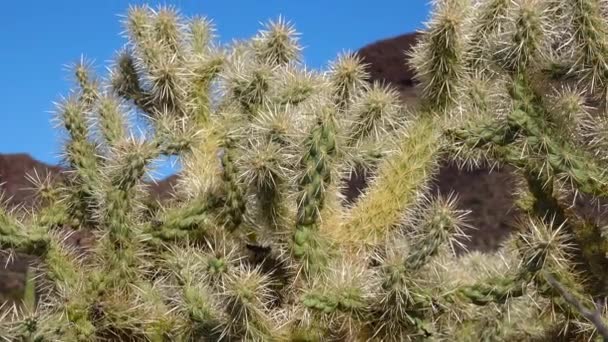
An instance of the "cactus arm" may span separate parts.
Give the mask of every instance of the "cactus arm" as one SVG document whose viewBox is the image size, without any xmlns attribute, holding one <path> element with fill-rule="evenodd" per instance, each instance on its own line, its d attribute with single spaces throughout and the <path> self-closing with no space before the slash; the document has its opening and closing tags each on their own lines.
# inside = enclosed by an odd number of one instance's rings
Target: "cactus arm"
<svg viewBox="0 0 608 342">
<path fill-rule="evenodd" d="M 476 34 L 472 36 L 468 53 L 468 64 L 474 69 L 483 71 L 489 67 L 491 56 L 488 56 L 489 44 L 501 30 L 504 25 L 510 9 L 510 4 L 509 0 L 490 0 L 479 4 L 471 29 Z"/>
<path fill-rule="evenodd" d="M 223 69 L 226 63 L 224 55 L 216 54 L 218 55 L 195 57 L 190 63 L 192 66 L 187 88 L 188 98 L 194 99 L 187 104 L 189 114 L 200 127 L 206 126 L 209 122 L 212 110 L 210 109 L 211 103 L 210 92 L 212 83 Z"/>
<path fill-rule="evenodd" d="M 97 107 L 97 114 L 101 132 L 104 139 L 109 146 L 114 146 L 118 142 L 125 139 L 127 134 L 126 129 L 126 125 L 124 121 L 124 116 L 122 112 L 121 104 L 117 98 L 107 95 L 100 97 Z"/>
<path fill-rule="evenodd" d="M 39 255 L 44 255 L 47 251 L 49 242 L 46 234 L 34 229 L 27 231 L 25 227 L 2 206 L 4 205 L 0 203 L 0 248 L 5 249 L 13 250 L 17 252 L 28 253 Z"/>
<path fill-rule="evenodd" d="M 224 189 L 225 198 L 224 203 L 224 207 L 222 211 L 222 217 L 228 230 L 233 231 L 239 227 L 243 221 L 246 209 L 245 192 L 244 186 L 241 184 L 234 155 L 235 152 L 233 146 L 226 146 L 221 156 L 222 168 L 222 178 Z"/>
<path fill-rule="evenodd" d="M 259 62 L 267 64 L 274 67 L 279 66 L 284 66 L 290 63 L 294 63 L 299 61 L 302 48 L 298 43 L 298 35 L 293 25 L 280 16 L 277 20 L 268 22 L 253 40 L 253 48 Z"/>
<path fill-rule="evenodd" d="M 142 112 L 152 116 L 156 113 L 156 108 L 151 94 L 144 89 L 142 87 L 133 56 L 129 53 L 125 51 L 118 55 L 115 68 L 113 71 L 111 81 L 113 90 L 115 91 L 117 95 L 125 99 L 134 103 Z"/>
<path fill-rule="evenodd" d="M 208 231 L 212 226 L 213 220 L 212 210 L 217 209 L 219 202 L 211 198 L 202 197 L 193 199 L 179 206 L 168 208 L 160 212 L 147 232 L 157 239 L 164 241 L 171 241 L 175 240 L 188 241 L 201 241 L 206 235 Z"/>
<path fill-rule="evenodd" d="M 597 93 L 602 92 L 605 100 L 608 95 L 608 58 L 608 43 L 605 41 L 608 36 L 608 26 L 606 23 L 605 15 L 602 11 L 602 6 L 606 6 L 601 1 L 587 0 L 576 0 L 567 5 L 571 6 L 572 23 L 574 30 L 574 52 L 576 56 L 572 71 L 589 86 L 591 92 Z"/>
<path fill-rule="evenodd" d="M 494 278 L 475 284 L 461 287 L 456 290 L 455 296 L 463 298 L 476 305 L 482 306 L 491 303 L 504 303 L 510 298 L 520 297 L 526 293 L 525 289 L 531 279 L 526 279 L 519 276 L 507 276 L 505 277 Z"/>
<path fill-rule="evenodd" d="M 411 62 L 417 70 L 415 77 L 421 84 L 422 90 L 421 94 L 423 109 L 442 113 L 450 110 L 457 104 L 459 92 L 466 74 L 465 64 L 467 44 L 464 31 L 467 13 L 467 6 L 465 1 L 455 0 L 437 2 L 433 10 L 432 20 L 427 24 L 427 29 L 423 32 L 418 44 L 413 49 Z"/>
<path fill-rule="evenodd" d="M 400 220 L 406 209 L 416 202 L 425 183 L 434 173 L 441 145 L 440 133 L 435 120 L 429 117 L 422 117 L 408 128 L 406 136 L 402 139 L 397 151 L 379 166 L 378 175 L 364 195 L 348 213 L 346 221 L 336 235 L 343 239 L 373 244 L 383 240 L 400 222 Z"/>
<path fill-rule="evenodd" d="M 346 53 L 341 55 L 331 64 L 329 74 L 329 80 L 332 90 L 332 98 L 339 111 L 346 111 L 359 90 L 363 87 L 364 83 L 369 77 L 366 66 L 360 57 L 353 53 Z"/>
<path fill-rule="evenodd" d="M 299 181 L 300 194 L 298 199 L 297 208 L 296 229 L 293 239 L 293 255 L 298 259 L 302 260 L 305 270 L 309 273 L 313 273 L 323 268 L 327 257 L 324 245 L 319 237 L 319 216 L 324 207 L 327 196 L 326 191 L 332 180 L 332 162 L 336 152 L 336 138 L 335 113 L 333 109 L 325 108 L 308 135 L 304 144 L 304 154 L 301 160 L 302 175 Z"/>
</svg>

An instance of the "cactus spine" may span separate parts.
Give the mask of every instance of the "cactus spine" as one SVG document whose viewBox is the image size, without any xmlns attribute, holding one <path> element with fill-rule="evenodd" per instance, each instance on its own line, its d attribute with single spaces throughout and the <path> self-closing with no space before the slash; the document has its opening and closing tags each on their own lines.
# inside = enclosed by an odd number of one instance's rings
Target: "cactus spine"
<svg viewBox="0 0 608 342">
<path fill-rule="evenodd" d="M 605 146 L 606 47 L 608 36 L 603 0 L 483 0 L 436 0 L 433 14 L 412 55 L 422 98 L 418 106 L 406 109 L 399 103 L 397 91 L 384 84 L 370 83 L 364 62 L 354 54 L 342 54 L 324 72 L 305 70 L 295 28 L 282 18 L 268 23 L 253 39 L 222 46 L 215 44 L 212 24 L 204 18 L 184 18 L 174 8 L 131 7 L 125 21 L 128 44 L 118 55 L 107 78 L 94 76 L 84 62 L 75 67 L 77 90 L 58 106 L 58 116 L 68 134 L 64 154 L 70 171 L 59 182 L 38 181 L 42 202 L 32 213 L 0 208 L 0 248 L 5 252 L 35 255 L 22 305 L 0 306 L 0 339 L 11 341 L 236 341 L 560 340 L 586 340 L 605 337 L 605 315 L 595 304 L 605 298 L 608 281 L 605 274 L 608 243 L 601 227 L 578 214 L 570 204 L 579 195 L 602 197 L 607 193 Z M 446 159 L 469 165 L 484 163 L 512 165 L 521 180 L 517 190 L 521 216 L 514 235 L 494 254 L 464 253 L 459 256 L 467 214 L 450 195 L 429 193 L 428 187 L 441 161 Z M 165 156 L 178 157 L 184 167 L 171 199 L 154 202 L 145 183 L 156 159 Z M 345 204 L 340 191 L 352 171 L 372 176 L 370 185 L 354 203 Z M 91 233 L 95 242 L 81 250 L 66 243 L 71 231 Z M 127 111 L 145 118 L 141 137 Z"/>
</svg>

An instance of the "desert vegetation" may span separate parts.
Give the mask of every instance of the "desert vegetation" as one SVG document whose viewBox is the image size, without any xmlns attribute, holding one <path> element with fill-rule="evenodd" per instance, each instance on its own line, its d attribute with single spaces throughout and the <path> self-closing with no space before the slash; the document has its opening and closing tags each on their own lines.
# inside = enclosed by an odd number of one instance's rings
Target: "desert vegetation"
<svg viewBox="0 0 608 342">
<path fill-rule="evenodd" d="M 74 65 L 75 88 L 57 104 L 57 119 L 67 135 L 63 151 L 68 169 L 58 183 L 44 178 L 34 179 L 39 201 L 33 210 L 0 210 L 0 248 L 10 256 L 25 254 L 35 256 L 21 302 L 4 304 L 0 313 L 0 337 L 8 341 L 405 341 L 410 340 L 483 341 L 582 341 L 608 339 L 604 305 L 608 283 L 606 274 L 608 243 L 604 226 L 578 214 L 572 204 L 579 198 L 597 202 L 608 194 L 606 101 L 608 97 L 608 3 L 600 0 L 438 0 L 411 56 L 422 99 L 416 106 L 405 107 L 392 86 L 369 81 L 366 66 L 356 54 L 343 53 L 325 70 L 306 69 L 294 25 L 282 18 L 267 23 L 253 39 L 219 45 L 211 21 L 201 17 L 185 18 L 174 8 L 131 7 L 124 20 L 127 43 L 104 76 L 97 76 L 85 62 Z M 466 239 L 467 211 L 458 206 L 456 196 L 428 191 L 440 161 L 448 159 L 464 168 L 480 165 L 512 166 L 521 181 L 514 190 L 521 217 L 512 236 L 494 253 L 457 253 Z M 178 157 L 183 168 L 172 198 L 161 202 L 150 196 L 146 181 L 158 157 Z M 357 199 L 345 202 L 342 190 L 354 173 L 366 175 L 369 184 Z M 83 231 L 95 236 L 91 245 L 80 249 L 66 243 L 72 233 Z"/>
</svg>

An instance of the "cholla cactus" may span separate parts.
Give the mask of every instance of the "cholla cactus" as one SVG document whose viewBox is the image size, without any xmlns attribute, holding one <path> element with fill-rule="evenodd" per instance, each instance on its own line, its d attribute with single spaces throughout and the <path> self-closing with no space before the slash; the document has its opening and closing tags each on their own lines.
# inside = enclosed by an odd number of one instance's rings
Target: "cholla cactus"
<svg viewBox="0 0 608 342">
<path fill-rule="evenodd" d="M 605 123 L 600 111 L 590 111 L 586 97 L 596 95 L 604 102 L 608 69 L 604 60 L 608 34 L 601 1 L 586 0 L 516 1 L 437 0 L 433 16 L 413 55 L 422 90 L 420 107 L 403 109 L 395 89 L 368 81 L 365 64 L 354 54 L 341 54 L 326 72 L 306 70 L 294 26 L 282 19 L 267 24 L 253 40 L 236 42 L 224 47 L 215 45 L 213 25 L 204 18 L 183 19 L 173 8 L 133 7 L 125 18 L 128 45 L 118 55 L 108 78 L 96 78 L 83 62 L 76 66 L 77 89 L 58 106 L 58 118 L 69 134 L 64 153 L 71 170 L 61 183 L 40 182 L 41 203 L 33 213 L 0 211 L 0 247 L 4 250 L 38 256 L 30 272 L 26 301 L 0 313 L 0 337 L 10 341 L 74 341 L 127 340 L 140 341 L 239 340 L 258 341 L 549 340 L 557 338 L 590 339 L 607 330 L 593 300 L 605 296 L 604 259 L 608 246 L 601 228 L 579 217 L 566 201 L 574 194 L 605 195 L 606 181 L 602 171 Z M 440 160 L 446 157 L 471 163 L 488 161 L 515 165 L 524 178 L 519 204 L 524 213 L 517 234 L 492 256 L 472 253 L 456 257 L 467 220 L 452 196 L 430 194 L 428 188 Z M 172 200 L 154 204 L 144 182 L 156 158 L 176 155 L 184 166 Z M 369 186 L 355 203 L 346 204 L 340 193 L 350 172 L 363 172 L 371 177 Z M 73 230 L 95 235 L 95 243 L 81 251 L 65 242 Z M 143 136 L 136 135 L 129 113 L 143 119 Z"/>
</svg>

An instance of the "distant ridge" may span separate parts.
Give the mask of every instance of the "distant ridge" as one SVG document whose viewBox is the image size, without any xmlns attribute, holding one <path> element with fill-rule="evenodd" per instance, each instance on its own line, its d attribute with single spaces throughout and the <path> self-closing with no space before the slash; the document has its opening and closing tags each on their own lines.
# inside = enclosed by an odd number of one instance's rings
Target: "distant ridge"
<svg viewBox="0 0 608 342">
<path fill-rule="evenodd" d="M 41 178 L 48 176 L 52 178 L 60 177 L 63 170 L 60 166 L 51 165 L 35 159 L 28 154 L 24 153 L 17 153 L 15 154 L 0 154 L 0 192 L 9 205 L 22 205 L 28 207 L 32 205 L 35 199 L 34 194 L 29 176 L 37 176 Z M 164 197 L 168 196 L 177 176 L 171 176 L 154 183 L 149 182 L 150 193 L 155 196 Z"/>
</svg>

